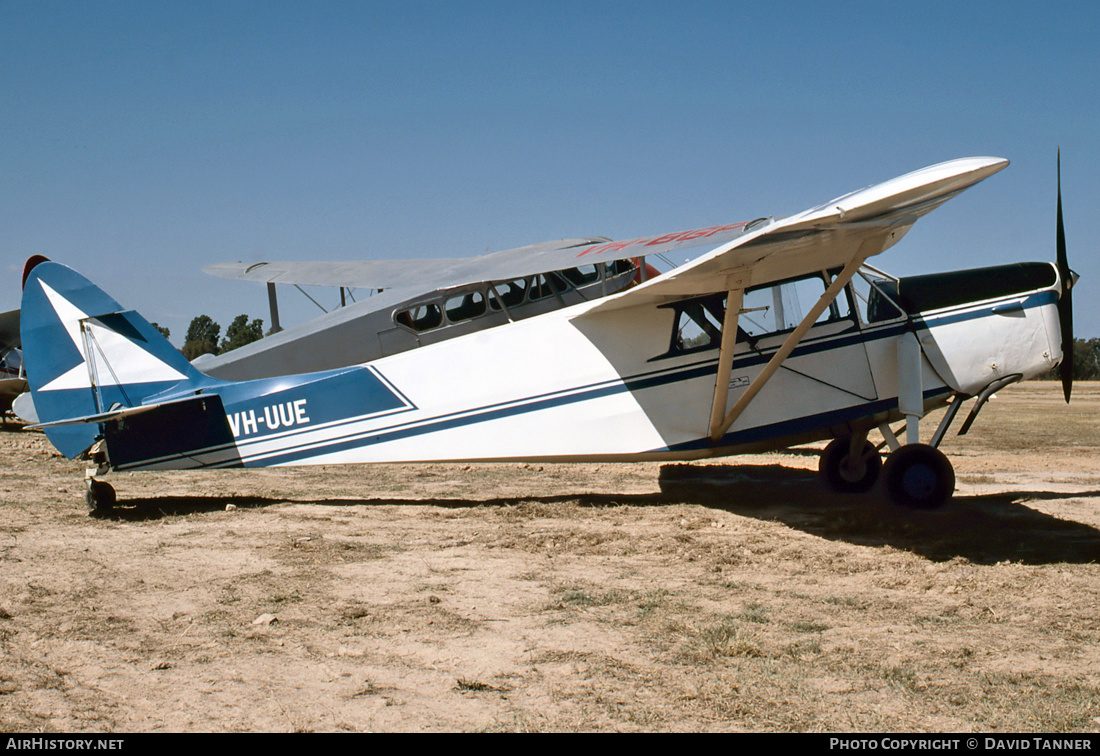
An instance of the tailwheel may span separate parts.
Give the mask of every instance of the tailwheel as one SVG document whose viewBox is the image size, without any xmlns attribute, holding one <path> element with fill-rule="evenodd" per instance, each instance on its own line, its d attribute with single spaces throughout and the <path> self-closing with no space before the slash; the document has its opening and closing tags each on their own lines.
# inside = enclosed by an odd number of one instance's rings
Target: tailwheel
<svg viewBox="0 0 1100 756">
<path fill-rule="evenodd" d="M 103 514 L 111 511 L 116 503 L 116 493 L 111 485 L 90 477 L 86 482 L 85 502 L 91 514 Z"/>
<path fill-rule="evenodd" d="M 871 489 L 877 480 L 882 466 L 881 458 L 873 444 L 864 440 L 861 454 L 852 454 L 852 440 L 850 436 L 842 436 L 830 442 L 819 458 L 819 474 L 826 487 L 835 493 L 862 493 Z"/>
<path fill-rule="evenodd" d="M 911 444 L 900 447 L 889 455 L 883 469 L 886 488 L 892 503 L 914 509 L 937 509 L 951 498 L 955 485 L 955 477 L 952 465 L 945 455 L 936 448 L 925 444 Z"/>
</svg>

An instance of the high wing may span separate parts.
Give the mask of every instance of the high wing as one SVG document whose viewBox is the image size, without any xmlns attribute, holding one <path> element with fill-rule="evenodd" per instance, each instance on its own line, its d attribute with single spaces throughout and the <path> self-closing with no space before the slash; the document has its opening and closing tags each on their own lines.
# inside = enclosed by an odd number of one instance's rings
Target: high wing
<svg viewBox="0 0 1100 756">
<path fill-rule="evenodd" d="M 902 238 L 915 221 L 960 192 L 1009 165 L 1003 158 L 979 157 L 944 162 L 846 195 L 796 215 L 747 228 L 741 237 L 640 286 L 601 299 L 577 315 L 577 320 L 613 310 L 720 292 L 727 293 L 719 355 L 718 376 L 730 375 L 743 300 L 746 288 L 820 271 L 840 269 L 824 292 L 740 396 L 729 412 L 725 411 L 730 386 L 724 379 L 715 383 L 709 430 L 712 441 L 720 439 L 749 405 L 868 257 L 881 253 Z"/>
<path fill-rule="evenodd" d="M 654 301 L 724 291 L 732 291 L 813 272 L 840 268 L 884 251 L 902 238 L 916 220 L 967 188 L 1008 166 L 1007 159 L 992 157 L 979 157 L 954 160 L 931 166 L 843 196 L 793 216 L 748 224 L 737 238 L 647 283 L 601 300 L 586 312 L 598 312 Z"/>
<path fill-rule="evenodd" d="M 204 267 L 202 271 L 218 277 L 269 283 L 378 289 L 403 288 L 430 291 L 489 281 L 505 281 L 574 267 L 662 253 L 682 248 L 727 242 L 743 234 L 749 223 L 735 223 L 616 242 L 603 237 L 568 239 L 541 243 L 470 258 L 293 262 L 219 263 Z"/>
</svg>

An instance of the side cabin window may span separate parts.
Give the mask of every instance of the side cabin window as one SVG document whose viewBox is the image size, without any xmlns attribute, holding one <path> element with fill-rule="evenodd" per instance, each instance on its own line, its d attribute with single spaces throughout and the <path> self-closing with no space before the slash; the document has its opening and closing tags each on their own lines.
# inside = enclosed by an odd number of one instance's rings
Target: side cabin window
<svg viewBox="0 0 1100 756">
<path fill-rule="evenodd" d="M 521 278 L 511 281 L 494 283 L 493 288 L 496 293 L 489 292 L 489 305 L 494 310 L 501 310 L 501 304 L 497 298 L 497 293 L 503 301 L 504 306 L 509 308 L 517 306 L 523 302 L 527 291 L 528 279 Z"/>
<path fill-rule="evenodd" d="M 438 327 L 443 324 L 443 313 L 438 304 L 431 303 L 420 305 L 395 313 L 394 318 L 396 323 L 416 331 L 423 331 Z"/>
<path fill-rule="evenodd" d="M 810 276 L 748 289 L 745 294 L 738 326 L 750 336 L 757 337 L 793 330 L 824 293 L 828 285 L 822 274 Z M 847 293 L 843 291 L 816 320 L 814 325 L 850 318 L 850 306 Z"/>
<path fill-rule="evenodd" d="M 891 321 L 904 317 L 905 313 L 895 304 L 897 300 L 897 281 L 867 273 L 862 270 L 853 279 L 851 285 L 855 296 L 857 307 L 863 323 L 872 324 Z"/>
<path fill-rule="evenodd" d="M 726 294 L 715 294 L 707 297 L 680 302 L 676 307 L 676 320 L 670 346 L 670 353 L 686 353 L 719 347 L 721 342 L 721 332 L 725 309 Z"/>
<path fill-rule="evenodd" d="M 618 259 L 608 263 L 608 273 L 611 275 L 617 275 L 633 271 L 636 267 L 634 262 L 629 259 Z"/>
<path fill-rule="evenodd" d="M 529 297 L 530 301 L 535 301 L 549 297 L 554 296 L 555 291 L 559 293 L 564 292 L 568 288 L 563 279 L 554 273 L 548 273 L 537 275 L 531 283 Z"/>
<path fill-rule="evenodd" d="M 595 265 L 585 265 L 574 268 L 569 268 L 561 271 L 562 276 L 568 280 L 574 287 L 579 288 L 595 282 L 599 280 L 599 271 Z"/>
<path fill-rule="evenodd" d="M 449 298 L 444 305 L 448 322 L 456 323 L 482 315 L 486 310 L 485 297 L 479 290 Z"/>
<path fill-rule="evenodd" d="M 745 291 L 741 312 L 738 319 L 738 341 L 747 342 L 753 349 L 761 338 L 793 330 L 825 292 L 827 284 L 824 274 L 815 274 L 795 279 L 751 288 Z M 727 296 L 724 292 L 709 295 L 680 301 L 662 307 L 674 310 L 673 330 L 668 351 L 656 359 L 720 348 Z M 850 320 L 852 311 L 847 287 L 815 321 L 815 325 Z"/>
</svg>

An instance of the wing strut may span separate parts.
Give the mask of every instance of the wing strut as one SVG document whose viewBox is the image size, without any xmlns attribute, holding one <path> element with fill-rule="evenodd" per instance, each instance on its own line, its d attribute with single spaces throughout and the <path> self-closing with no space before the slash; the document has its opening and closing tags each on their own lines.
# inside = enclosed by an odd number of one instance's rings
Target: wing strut
<svg viewBox="0 0 1100 756">
<path fill-rule="evenodd" d="M 727 350 L 727 339 L 731 342 L 729 346 L 729 365 L 732 365 L 733 342 L 736 338 L 736 330 L 731 332 L 724 327 L 722 347 L 719 360 L 719 371 L 710 429 L 710 438 L 716 442 L 725 434 L 794 349 L 820 316 L 831 304 L 856 273 L 868 256 L 882 249 L 885 240 L 883 235 L 876 235 L 861 244 L 855 255 L 834 280 L 753 381 L 726 416 L 718 424 L 714 420 L 725 403 L 723 395 L 719 406 L 719 394 L 728 391 L 727 379 L 729 367 L 722 368 L 722 356 Z M 725 319 L 729 321 L 729 307 Z"/>
<path fill-rule="evenodd" d="M 724 427 L 720 430 L 729 390 L 729 377 L 732 367 L 737 334 L 739 314 L 743 304 L 744 288 L 728 290 L 722 330 L 722 336 L 709 429 L 711 437 L 717 440 L 724 432 Z"/>
<path fill-rule="evenodd" d="M 269 307 L 272 325 L 271 332 L 273 334 L 282 330 L 279 320 L 278 308 L 276 292 L 274 283 L 268 281 L 267 288 L 269 299 Z"/>
</svg>

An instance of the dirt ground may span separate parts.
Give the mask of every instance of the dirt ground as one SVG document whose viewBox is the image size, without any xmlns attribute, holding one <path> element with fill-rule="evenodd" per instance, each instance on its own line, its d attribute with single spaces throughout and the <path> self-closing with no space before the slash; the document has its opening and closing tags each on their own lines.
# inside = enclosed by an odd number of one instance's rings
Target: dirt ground
<svg viewBox="0 0 1100 756">
<path fill-rule="evenodd" d="M 1053 383 L 1013 387 L 991 402 L 969 435 L 944 441 L 959 478 L 954 502 L 936 512 L 900 511 L 872 496 L 826 495 L 816 481 L 816 449 L 703 463 L 698 482 L 676 482 L 673 467 L 653 464 L 363 466 L 113 476 L 121 504 L 112 518 L 89 518 L 83 504 L 82 465 L 60 458 L 40 433 L 10 429 L 0 435 L 5 474 L 0 487 L 0 731 L 417 731 L 1100 731 L 1100 384 L 1079 384 L 1068 409 Z"/>
</svg>

